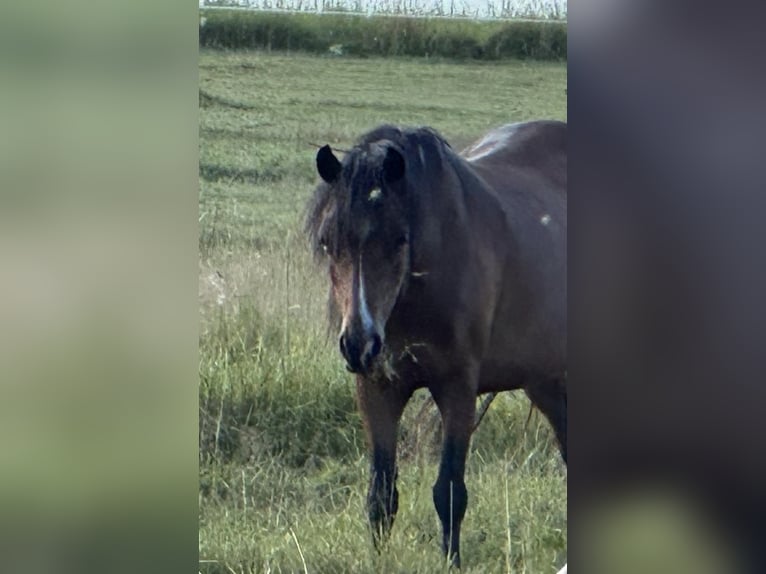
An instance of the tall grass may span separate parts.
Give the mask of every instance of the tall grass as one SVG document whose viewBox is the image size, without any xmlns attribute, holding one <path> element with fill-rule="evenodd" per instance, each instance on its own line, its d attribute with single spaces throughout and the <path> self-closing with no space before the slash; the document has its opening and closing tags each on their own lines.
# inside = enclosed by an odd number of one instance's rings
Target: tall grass
<svg viewBox="0 0 766 574">
<path fill-rule="evenodd" d="M 278 10 L 298 12 L 302 11 L 315 13 L 342 12 L 372 15 L 396 15 L 477 18 L 492 19 L 496 18 L 505 19 L 513 18 L 563 20 L 567 19 L 567 0 L 502 0 L 498 2 L 490 0 L 483 1 L 479 0 L 206 0 L 200 3 L 200 7 L 234 7 L 258 10 Z"/>
<path fill-rule="evenodd" d="M 330 55 L 432 57 L 485 60 L 508 59 L 566 60 L 567 55 L 567 25 L 561 22 L 503 21 L 485 21 L 425 18 L 399 18 L 383 16 L 366 17 L 357 15 L 286 13 L 206 10 L 200 28 L 200 46 L 221 49 L 257 49 L 305 52 Z"/>
</svg>

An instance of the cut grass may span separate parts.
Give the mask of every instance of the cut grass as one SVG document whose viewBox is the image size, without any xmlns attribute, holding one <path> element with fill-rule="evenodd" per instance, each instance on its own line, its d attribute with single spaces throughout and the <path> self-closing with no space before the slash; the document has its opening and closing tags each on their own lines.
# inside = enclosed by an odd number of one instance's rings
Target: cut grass
<svg viewBox="0 0 766 574">
<path fill-rule="evenodd" d="M 351 376 L 343 369 L 334 341 L 325 328 L 326 280 L 311 263 L 299 220 L 315 181 L 313 143 L 347 147 L 362 133 L 383 122 L 433 125 L 458 149 L 494 125 L 539 117 L 566 119 L 566 67 L 559 64 L 465 64 L 399 60 L 350 60 L 257 53 L 202 52 L 200 59 L 200 540 L 200 572 L 304 572 L 328 572 L 435 572 L 445 568 L 439 549 L 439 525 L 430 495 L 438 464 L 431 424 L 416 418 L 426 394 L 418 391 L 405 413 L 401 428 L 400 509 L 387 552 L 379 556 L 372 551 L 364 511 L 368 466 L 360 417 L 356 410 Z M 547 423 L 536 413 L 525 427 L 530 403 L 521 395 L 504 394 L 495 401 L 474 438 L 466 478 L 469 496 L 462 546 L 464 572 L 555 572 L 566 560 L 566 476 Z"/>
</svg>

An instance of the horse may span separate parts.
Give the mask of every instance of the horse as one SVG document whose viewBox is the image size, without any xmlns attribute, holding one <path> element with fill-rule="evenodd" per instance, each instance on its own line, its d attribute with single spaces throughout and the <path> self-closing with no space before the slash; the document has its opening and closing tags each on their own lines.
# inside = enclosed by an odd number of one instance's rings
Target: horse
<svg viewBox="0 0 766 574">
<path fill-rule="evenodd" d="M 304 227 L 315 257 L 329 274 L 328 315 L 348 371 L 355 374 L 357 402 L 364 423 L 370 456 L 370 479 L 366 503 L 373 542 L 377 550 L 391 530 L 398 507 L 396 452 L 398 426 L 404 407 L 416 389 L 427 387 L 442 417 L 442 448 L 438 476 L 433 487 L 433 501 L 442 526 L 442 550 L 451 564 L 460 567 L 460 528 L 468 505 L 464 471 L 474 420 L 476 399 L 480 394 L 522 389 L 552 425 L 561 455 L 566 465 L 566 371 L 567 327 L 566 295 L 567 123 L 542 120 L 499 126 L 458 154 L 434 128 L 382 125 L 361 136 L 340 161 L 328 144 L 316 152 L 316 167 L 320 180 L 308 203 Z"/>
</svg>

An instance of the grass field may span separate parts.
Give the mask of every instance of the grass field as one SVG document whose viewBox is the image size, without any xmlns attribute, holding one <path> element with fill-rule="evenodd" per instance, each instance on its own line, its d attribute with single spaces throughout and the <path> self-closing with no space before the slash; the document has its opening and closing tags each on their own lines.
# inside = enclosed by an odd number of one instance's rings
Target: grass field
<svg viewBox="0 0 766 574">
<path fill-rule="evenodd" d="M 420 60 L 361 60 L 252 53 L 200 53 L 200 207 L 199 238 L 200 358 L 200 572 L 436 572 L 445 569 L 439 549 L 439 523 L 430 497 L 437 466 L 431 415 L 417 417 L 426 395 L 417 394 L 406 411 L 402 425 L 399 479 L 400 509 L 387 552 L 379 556 L 372 549 L 366 526 L 367 459 L 360 419 L 355 409 L 352 378 L 342 366 L 333 336 L 327 336 L 324 319 L 326 284 L 311 262 L 300 229 L 301 213 L 315 183 L 313 143 L 348 147 L 358 135 L 380 123 L 427 124 L 439 130 L 458 148 L 494 125 L 538 117 L 566 119 L 566 64 L 531 63 L 467 64 Z M 566 560 L 566 475 L 546 422 L 535 411 L 526 425 L 530 403 L 519 394 L 497 398 L 473 440 L 466 476 L 470 502 L 463 528 L 463 572 L 555 572 Z"/>
</svg>

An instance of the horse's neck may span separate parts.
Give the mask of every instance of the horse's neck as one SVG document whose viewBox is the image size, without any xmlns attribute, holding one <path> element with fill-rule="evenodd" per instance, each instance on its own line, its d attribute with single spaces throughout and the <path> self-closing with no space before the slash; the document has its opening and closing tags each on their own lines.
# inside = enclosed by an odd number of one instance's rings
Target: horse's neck
<svg viewBox="0 0 766 574">
<path fill-rule="evenodd" d="M 459 179 L 455 173 L 446 172 L 437 180 L 430 180 L 428 185 L 421 189 L 414 206 L 415 218 L 415 224 L 420 231 L 421 241 L 424 241 L 430 254 L 435 256 L 449 251 L 449 247 L 458 242 L 464 241 L 465 227 L 467 217 L 462 190 Z"/>
</svg>

